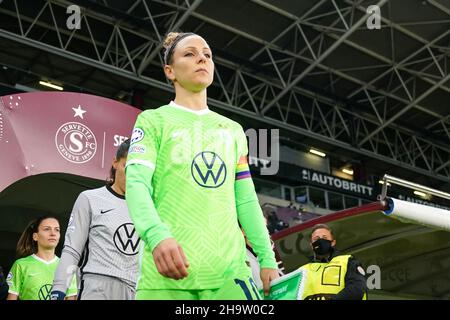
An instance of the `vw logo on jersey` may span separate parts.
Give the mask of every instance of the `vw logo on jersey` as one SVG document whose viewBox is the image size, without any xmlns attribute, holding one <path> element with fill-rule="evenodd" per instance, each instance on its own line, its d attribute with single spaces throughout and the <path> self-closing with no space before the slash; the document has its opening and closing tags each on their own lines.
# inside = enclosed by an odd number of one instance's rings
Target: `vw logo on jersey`
<svg viewBox="0 0 450 320">
<path fill-rule="evenodd" d="M 50 284 L 45 284 L 39 289 L 38 296 L 39 300 L 50 300 L 51 298 L 52 285 Z"/>
<path fill-rule="evenodd" d="M 116 247 L 120 252 L 126 255 L 131 255 L 129 256 L 136 255 L 139 251 L 139 245 L 140 239 L 138 236 L 132 223 L 125 223 L 118 227 L 114 234 L 113 240 Z"/>
<path fill-rule="evenodd" d="M 225 182 L 227 173 L 227 169 L 225 164 L 223 160 L 216 153 L 209 151 L 203 151 L 195 156 L 192 162 L 191 167 L 191 173 L 196 183 L 203 187 L 208 188 L 218 188 Z"/>
</svg>

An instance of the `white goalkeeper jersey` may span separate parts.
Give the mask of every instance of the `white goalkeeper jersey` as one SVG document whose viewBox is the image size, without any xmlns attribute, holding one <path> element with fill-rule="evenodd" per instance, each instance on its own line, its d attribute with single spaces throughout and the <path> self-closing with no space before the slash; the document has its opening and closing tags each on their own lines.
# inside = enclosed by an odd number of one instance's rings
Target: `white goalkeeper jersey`
<svg viewBox="0 0 450 320">
<path fill-rule="evenodd" d="M 131 286 L 135 287 L 138 275 L 138 255 L 140 244 L 140 240 L 128 213 L 125 197 L 116 193 L 112 188 L 107 186 L 96 189 L 81 192 L 74 205 L 67 229 L 60 263 L 55 274 L 53 290 L 64 292 L 78 264 L 81 269 L 81 274 L 99 274 L 118 278 Z"/>
</svg>

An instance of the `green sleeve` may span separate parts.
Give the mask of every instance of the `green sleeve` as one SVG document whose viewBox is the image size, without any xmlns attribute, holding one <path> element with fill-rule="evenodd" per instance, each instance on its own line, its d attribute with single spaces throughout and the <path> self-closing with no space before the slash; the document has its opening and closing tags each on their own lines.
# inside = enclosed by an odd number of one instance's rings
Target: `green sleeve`
<svg viewBox="0 0 450 320">
<path fill-rule="evenodd" d="M 252 180 L 253 179 L 247 178 L 249 179 L 235 180 L 235 190 L 236 204 L 238 219 L 241 224 L 248 239 L 254 251 L 257 255 L 259 264 L 261 268 L 267 268 L 278 269 L 274 253 L 271 246 L 269 234 L 264 221 L 263 214 L 258 201 Z"/>
<path fill-rule="evenodd" d="M 253 182 L 250 176 L 247 178 L 235 180 L 235 197 L 238 219 L 241 224 L 248 239 L 254 251 L 257 255 L 260 268 L 267 268 L 278 269 L 274 253 L 271 246 L 270 237 L 266 226 L 261 208 L 258 200 Z M 236 131 L 236 158 L 238 164 L 242 163 L 245 167 L 245 169 L 250 174 L 247 161 L 248 150 L 247 139 L 242 127 L 239 125 Z"/>
<path fill-rule="evenodd" d="M 75 274 L 73 274 L 72 280 L 70 285 L 66 293 L 66 296 L 70 297 L 71 296 L 76 296 L 78 291 L 77 289 L 77 285 L 76 278 Z"/>
<path fill-rule="evenodd" d="M 21 271 L 21 267 L 17 260 L 16 260 L 13 265 L 8 275 L 7 276 L 7 283 L 9 287 L 9 288 L 8 292 L 14 294 L 18 296 L 20 296 L 23 280 L 23 275 Z"/>
<path fill-rule="evenodd" d="M 126 200 L 131 218 L 140 237 L 148 245 L 149 245 L 152 251 L 162 240 L 173 237 L 170 232 L 168 227 L 162 222 L 156 210 L 152 197 L 153 191 L 151 183 L 153 173 L 152 169 L 144 165 L 136 164 L 126 166 Z"/>
</svg>

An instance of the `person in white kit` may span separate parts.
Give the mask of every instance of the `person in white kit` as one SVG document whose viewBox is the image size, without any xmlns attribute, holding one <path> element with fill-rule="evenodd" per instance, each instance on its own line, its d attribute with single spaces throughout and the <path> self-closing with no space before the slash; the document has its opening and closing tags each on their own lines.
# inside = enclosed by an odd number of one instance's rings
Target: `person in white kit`
<svg viewBox="0 0 450 320">
<path fill-rule="evenodd" d="M 79 195 L 74 205 L 69 221 L 60 262 L 56 271 L 52 291 L 52 300 L 62 300 L 68 284 L 79 266 L 81 275 L 81 284 L 78 296 L 80 300 L 133 300 L 135 296 L 135 290 L 138 273 L 138 256 L 140 240 L 129 215 L 125 199 L 125 174 L 124 169 L 130 143 L 129 139 L 120 145 L 112 164 L 109 183 L 105 186 L 97 189 L 84 191 Z"/>
<path fill-rule="evenodd" d="M 251 270 L 254 281 L 257 288 L 262 288 L 263 286 L 262 282 L 259 276 L 260 272 L 260 267 L 256 253 L 253 250 L 250 243 L 247 238 L 244 231 L 241 225 L 241 228 L 246 244 L 247 259 L 247 263 Z M 283 269 L 284 271 L 284 267 L 280 266 L 280 262 L 277 262 L 279 266 L 277 271 L 279 276 L 283 276 L 284 274 Z M 266 217 L 264 217 L 264 220 L 266 225 L 266 227 L 268 222 Z M 272 248 L 274 251 L 274 244 L 272 240 L 269 241 L 271 241 Z"/>
</svg>

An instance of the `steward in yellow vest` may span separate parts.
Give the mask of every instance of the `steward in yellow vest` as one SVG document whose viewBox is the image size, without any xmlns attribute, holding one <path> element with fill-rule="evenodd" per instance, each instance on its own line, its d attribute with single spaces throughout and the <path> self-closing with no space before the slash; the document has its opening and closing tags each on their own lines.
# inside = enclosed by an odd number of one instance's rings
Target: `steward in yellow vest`
<svg viewBox="0 0 450 320">
<path fill-rule="evenodd" d="M 313 261 L 299 268 L 303 271 L 303 283 L 301 289 L 301 300 L 328 300 L 332 299 L 341 300 L 356 300 L 367 299 L 367 288 L 364 270 L 359 262 L 351 255 L 340 255 L 335 247 L 336 241 L 333 236 L 332 231 L 326 224 L 320 224 L 313 227 L 313 231 L 311 235 L 311 244 L 314 254 Z"/>
</svg>

